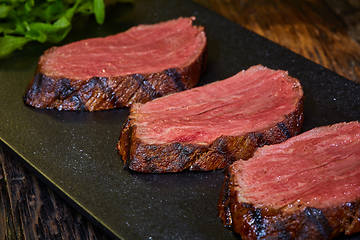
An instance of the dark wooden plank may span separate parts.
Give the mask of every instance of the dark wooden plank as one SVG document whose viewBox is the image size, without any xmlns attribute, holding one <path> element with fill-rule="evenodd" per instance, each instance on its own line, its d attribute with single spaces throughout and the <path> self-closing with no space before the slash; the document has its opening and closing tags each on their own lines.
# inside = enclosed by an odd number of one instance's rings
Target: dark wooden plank
<svg viewBox="0 0 360 240">
<path fill-rule="evenodd" d="M 360 83 L 360 43 L 355 40 L 360 38 L 360 1 L 356 0 L 337 1 L 335 0 L 308 0 L 304 1 L 284 0 L 281 1 L 269 0 L 193 0 L 215 11 L 229 19 L 281 45 L 286 47 L 299 54 L 334 71 L 343 76 L 349 79 Z"/>
<path fill-rule="evenodd" d="M 102 230 L 96 227 L 69 205 L 35 176 L 33 172 L 24 167 L 23 160 L 1 143 L 0 154 L 0 208 L 0 239 L 85 239 L 109 239 Z"/>
<path fill-rule="evenodd" d="M 281 1 L 259 0 L 194 0 L 249 29 L 333 70 L 338 73 L 352 80 L 360 82 L 360 1 L 356 0 L 339 1 L 335 0 L 315 0 L 297 1 L 287 0 Z M 0 239 L 109 239 L 102 230 L 98 228 L 86 219 L 37 178 L 34 174 L 23 166 L 21 159 L 1 144 L 0 146 Z"/>
<path fill-rule="evenodd" d="M 11 210 L 10 202 L 6 181 L 5 176 L 5 172 L 3 166 L 4 165 L 2 160 L 5 158 L 5 155 L 1 148 L 0 151 L 0 239 L 20 239 L 16 234 L 13 218 L 13 216 Z"/>
</svg>

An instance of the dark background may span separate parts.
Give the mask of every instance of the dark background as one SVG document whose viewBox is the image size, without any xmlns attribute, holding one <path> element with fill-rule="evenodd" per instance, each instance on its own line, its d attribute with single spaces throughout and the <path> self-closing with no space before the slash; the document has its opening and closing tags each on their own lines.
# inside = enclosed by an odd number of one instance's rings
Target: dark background
<svg viewBox="0 0 360 240">
<path fill-rule="evenodd" d="M 0 154 L 2 170 L 0 177 L 1 203 L 3 207 L 1 213 L 0 237 L 11 239 L 21 238 L 38 239 L 105 238 L 101 229 L 95 227 L 65 203 L 62 198 L 92 220 L 96 219 L 117 234 L 129 239 L 232 239 L 237 237 L 223 227 L 217 216 L 216 205 L 223 177 L 222 171 L 202 173 L 156 174 L 138 174 L 125 171 L 115 150 L 115 145 L 121 129 L 121 125 L 127 115 L 127 110 L 116 110 L 105 112 L 86 113 L 49 111 L 37 110 L 24 106 L 21 97 L 33 74 L 38 57 L 48 46 L 34 44 L 0 62 L 0 138 L 7 144 L 2 144 L 2 148 L 5 153 Z M 202 78 L 201 84 L 229 77 L 240 70 L 259 63 L 272 68 L 287 69 L 291 75 L 300 79 L 305 93 L 305 116 L 304 131 L 317 126 L 343 121 L 360 120 L 360 86 L 250 32 L 189 1 L 149 1 L 143 0 L 131 5 L 113 7 L 110 11 L 108 20 L 104 26 L 100 27 L 90 18 L 79 18 L 66 42 L 91 37 L 112 34 L 141 23 L 151 23 L 181 16 L 197 16 L 197 23 L 205 26 L 209 42 L 209 54 L 208 69 Z M 25 162 L 9 149 L 9 146 L 24 158 Z M 47 184 L 39 183 L 38 179 L 43 180 Z M 49 189 L 57 189 L 55 193 Z"/>
</svg>

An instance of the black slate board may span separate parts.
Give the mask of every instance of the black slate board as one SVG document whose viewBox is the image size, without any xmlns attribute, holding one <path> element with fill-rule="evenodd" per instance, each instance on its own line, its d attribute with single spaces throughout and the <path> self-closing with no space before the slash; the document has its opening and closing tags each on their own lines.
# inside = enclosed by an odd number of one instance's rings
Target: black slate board
<svg viewBox="0 0 360 240">
<path fill-rule="evenodd" d="M 25 89 L 33 75 L 38 58 L 49 45 L 32 44 L 10 58 L 0 61 L 0 139 L 16 152 L 51 185 L 61 191 L 69 201 L 73 203 L 117 237 L 127 239 L 232 239 L 237 238 L 231 231 L 224 229 L 217 215 L 216 205 L 223 179 L 223 171 L 204 172 L 187 172 L 175 174 L 139 174 L 126 171 L 115 150 L 115 146 L 123 123 L 129 113 L 126 109 L 92 113 L 80 112 L 59 112 L 51 110 L 37 110 L 24 105 L 22 98 Z M 135 5 L 122 5 L 111 9 L 106 23 L 102 26 L 96 25 L 92 19 L 78 19 L 71 34 L 65 41 L 69 42 L 90 37 L 113 34 L 142 23 L 153 23 L 182 16 L 197 16 L 196 23 L 205 26 L 208 39 L 208 68 L 201 80 L 202 84 L 226 78 L 252 65 L 262 64 L 271 68 L 288 70 L 290 74 L 301 81 L 305 94 L 305 116 L 304 131 L 318 126 L 344 121 L 360 120 L 360 86 L 261 37 L 189 1 L 145 0 L 137 0 Z"/>
</svg>

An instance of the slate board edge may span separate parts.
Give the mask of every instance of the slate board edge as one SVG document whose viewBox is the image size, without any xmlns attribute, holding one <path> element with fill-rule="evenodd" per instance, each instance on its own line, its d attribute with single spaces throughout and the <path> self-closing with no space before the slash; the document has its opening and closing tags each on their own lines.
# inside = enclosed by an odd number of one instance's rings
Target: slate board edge
<svg viewBox="0 0 360 240">
<path fill-rule="evenodd" d="M 54 182 L 45 174 L 37 168 L 27 159 L 21 154 L 12 146 L 9 144 L 0 136 L 0 140 L 13 151 L 19 156 L 23 159 L 27 166 L 39 176 L 41 180 L 42 180 L 46 183 L 53 189 L 60 194 L 62 198 L 78 210 L 93 222 L 101 227 L 107 231 L 105 232 L 109 234 L 113 237 L 116 237 L 121 239 L 125 239 L 118 234 L 99 219 L 86 208 L 79 203 L 79 202 L 74 199 L 70 195 Z M 312 61 L 292 51 L 287 48 L 259 35 L 258 34 L 239 25 L 222 16 L 215 12 L 209 10 L 197 3 L 192 3 L 197 5 L 197 7 L 202 8 L 206 11 L 212 13 L 210 14 L 216 15 L 224 19 L 228 24 L 235 25 L 243 29 L 253 36 L 263 39 L 265 41 L 270 42 L 270 44 L 274 44 L 281 48 L 285 50 L 287 54 L 292 54 L 303 59 L 308 63 L 315 65 L 344 79 L 353 83 L 355 83 L 339 75 L 331 70 Z"/>
<path fill-rule="evenodd" d="M 125 240 L 125 238 L 120 235 L 97 217 L 89 210 L 79 202 L 75 199 L 71 197 L 71 195 L 64 190 L 33 164 L 25 157 L 14 147 L 9 144 L 0 136 L 0 147 L 7 147 L 11 151 L 18 155 L 25 167 L 33 173 L 44 183 L 52 190 L 54 191 L 65 201 L 72 207 L 76 209 L 80 213 L 97 226 L 101 228 L 108 236 L 114 239 L 118 239 Z"/>
</svg>

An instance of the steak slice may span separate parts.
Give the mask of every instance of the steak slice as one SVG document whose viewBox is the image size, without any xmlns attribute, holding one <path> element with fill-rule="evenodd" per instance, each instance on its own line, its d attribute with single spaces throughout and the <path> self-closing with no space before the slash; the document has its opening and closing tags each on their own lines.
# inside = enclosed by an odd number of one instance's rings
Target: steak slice
<svg viewBox="0 0 360 240">
<path fill-rule="evenodd" d="M 234 231 L 240 234 L 243 239 L 330 239 L 342 233 L 349 235 L 360 231 L 360 122 L 351 122 L 349 123 L 341 123 L 330 126 L 316 128 L 299 135 L 279 144 L 264 147 L 257 150 L 252 158 L 247 161 L 237 161 L 228 168 L 221 198 L 219 204 L 219 214 L 225 226 L 232 227 Z"/>
<path fill-rule="evenodd" d="M 136 102 L 142 103 L 167 94 L 191 88 L 197 83 L 201 73 L 204 69 L 206 54 L 206 38 L 203 27 L 191 25 L 195 17 L 189 18 L 180 18 L 152 25 L 141 25 L 131 28 L 125 32 L 102 38 L 93 38 L 75 42 L 59 47 L 50 48 L 40 58 L 37 70 L 25 96 L 26 103 L 37 108 L 55 108 L 59 110 L 85 110 L 89 111 L 102 110 L 129 106 Z"/>
<path fill-rule="evenodd" d="M 275 71 L 259 65 L 240 72 L 227 79 L 157 99 L 144 104 L 134 104 L 131 109 L 128 121 L 123 129 L 118 145 L 118 149 L 126 166 L 135 171 L 144 172 L 178 172 L 186 169 L 207 171 L 226 167 L 236 159 L 246 159 L 251 157 L 256 148 L 265 144 L 272 144 L 281 142 L 298 133 L 302 125 L 303 117 L 303 109 L 302 102 L 303 92 L 299 81 L 288 76 L 287 72 L 279 70 Z"/>
</svg>

